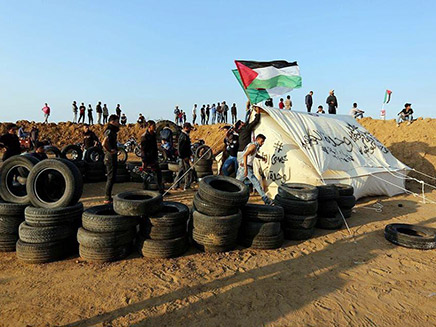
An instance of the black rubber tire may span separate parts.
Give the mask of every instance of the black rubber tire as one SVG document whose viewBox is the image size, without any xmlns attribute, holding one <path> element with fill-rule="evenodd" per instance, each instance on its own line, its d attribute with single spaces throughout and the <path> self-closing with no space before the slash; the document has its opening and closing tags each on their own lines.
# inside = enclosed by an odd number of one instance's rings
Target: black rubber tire
<svg viewBox="0 0 436 327">
<path fill-rule="evenodd" d="M 115 183 L 125 183 L 130 182 L 130 175 L 126 174 L 120 175 L 117 174 L 115 178 Z"/>
<path fill-rule="evenodd" d="M 181 225 L 181 224 L 185 225 L 189 217 L 189 208 L 185 205 L 181 203 L 177 202 L 164 201 L 160 210 L 156 213 L 149 215 L 148 218 L 149 223 L 153 226 L 168 226 Z"/>
<path fill-rule="evenodd" d="M 281 231 L 281 222 L 270 222 L 266 223 L 262 222 L 258 222 L 244 221 L 241 225 L 239 230 L 242 237 L 247 238 L 252 238 L 256 236 L 263 236 L 267 237 L 272 236 L 277 236 Z"/>
<path fill-rule="evenodd" d="M 61 151 L 62 158 L 64 158 L 75 162 L 82 161 L 83 156 L 83 152 L 81 148 L 79 146 L 72 144 L 64 146 Z M 71 153 L 76 153 L 76 157 L 71 159 L 67 156 Z"/>
<path fill-rule="evenodd" d="M 352 195 L 350 196 L 340 196 L 337 200 L 338 205 L 340 208 L 349 209 L 353 208 L 355 206 L 356 202 L 356 198 Z"/>
<path fill-rule="evenodd" d="M 126 163 L 126 167 L 130 172 L 137 167 L 141 167 L 142 165 L 142 161 L 130 161 Z"/>
<path fill-rule="evenodd" d="M 195 171 L 198 173 L 211 173 L 213 171 L 211 166 L 195 166 Z"/>
<path fill-rule="evenodd" d="M 169 170 L 168 165 L 168 163 L 166 162 L 161 162 L 163 163 L 159 163 L 159 166 L 162 171 Z"/>
<path fill-rule="evenodd" d="M 197 176 L 198 178 L 202 178 L 210 176 L 213 176 L 214 175 L 213 171 L 207 171 L 205 172 L 197 172 Z"/>
<path fill-rule="evenodd" d="M 279 222 L 283 221 L 284 215 L 284 211 L 283 207 L 279 206 L 280 205 L 274 206 L 270 206 L 258 204 L 254 204 L 248 203 L 242 209 L 242 216 L 244 220 L 255 222 Z"/>
<path fill-rule="evenodd" d="M 90 171 L 97 171 L 104 172 L 105 170 L 105 166 L 103 162 L 104 161 L 91 162 L 93 161 L 89 162 L 84 161 L 85 163 L 85 167 L 87 172 Z"/>
<path fill-rule="evenodd" d="M 327 200 L 323 201 L 319 201 L 318 206 L 318 210 L 317 212 L 319 217 L 333 217 L 337 214 L 339 210 L 339 206 L 338 205 L 337 200 Z"/>
<path fill-rule="evenodd" d="M 165 183 L 173 183 L 174 181 L 174 176 L 172 171 L 168 170 L 162 170 L 162 182 Z"/>
<path fill-rule="evenodd" d="M 327 185 L 323 185 L 317 186 L 318 190 L 318 200 L 321 201 L 332 200 L 336 200 L 339 196 L 339 192 L 335 185 L 331 184 Z"/>
<path fill-rule="evenodd" d="M 203 144 L 196 149 L 195 154 L 195 158 L 198 159 L 202 157 L 202 160 L 213 160 L 213 153 L 211 148 L 207 145 Z"/>
<path fill-rule="evenodd" d="M 175 172 L 178 172 L 179 170 L 179 165 L 180 164 L 176 163 L 169 162 L 168 165 L 168 170 Z"/>
<path fill-rule="evenodd" d="M 302 215 L 313 215 L 317 213 L 318 207 L 318 201 L 314 200 L 310 201 L 295 200 L 283 198 L 278 195 L 276 195 L 275 199 L 276 203 L 283 207 L 285 214 Z"/>
<path fill-rule="evenodd" d="M 241 224 L 242 216 L 240 212 L 236 214 L 225 216 L 208 216 L 201 213 L 197 211 L 193 211 L 193 224 L 194 228 L 216 234 L 221 234 L 237 232 Z"/>
<path fill-rule="evenodd" d="M 253 249 L 276 249 L 281 247 L 284 241 L 284 236 L 282 230 L 278 235 L 270 236 L 257 236 L 253 238 L 245 237 L 240 237 L 239 239 L 239 243 L 245 247 L 249 247 Z"/>
<path fill-rule="evenodd" d="M 19 227 L 19 236 L 20 240 L 26 243 L 44 243 L 55 242 L 67 239 L 74 235 L 75 231 L 72 227 L 67 225 L 63 225 L 44 227 L 37 227 L 29 226 L 25 221 Z"/>
<path fill-rule="evenodd" d="M 16 250 L 16 244 L 19 238 L 18 236 L 18 232 L 14 234 L 8 234 L 10 233 L 4 234 L 3 235 L 0 231 L 0 252 L 12 252 Z"/>
<path fill-rule="evenodd" d="M 94 146 L 87 149 L 84 154 L 83 160 L 88 163 L 99 162 L 103 162 L 104 158 L 104 154 L 103 150 L 99 147 L 98 146 Z M 97 159 L 98 160 L 93 160 L 93 159 Z"/>
<path fill-rule="evenodd" d="M 309 229 L 304 229 L 286 228 L 284 229 L 284 233 L 285 239 L 292 240 L 305 240 L 310 239 L 313 235 L 315 231 L 315 227 L 313 227 Z"/>
<path fill-rule="evenodd" d="M 9 216 L 20 217 L 24 217 L 24 213 L 25 209 L 28 206 L 25 204 L 21 204 L 11 203 L 5 202 L 0 199 L 0 216 Z"/>
<path fill-rule="evenodd" d="M 113 205 L 115 212 L 121 215 L 126 216 L 147 216 L 157 212 L 162 209 L 162 204 L 163 200 L 162 196 L 157 192 L 150 191 L 144 190 L 138 190 L 134 191 L 131 191 L 120 193 L 115 196 L 113 200 Z"/>
<path fill-rule="evenodd" d="M 213 159 L 199 159 L 195 160 L 195 167 L 197 168 L 204 167 L 208 167 L 208 168 L 212 167 L 213 163 Z"/>
<path fill-rule="evenodd" d="M 228 245 L 224 246 L 217 246 L 203 245 L 198 243 L 194 240 L 193 239 L 193 243 L 196 248 L 207 253 L 217 253 L 228 252 L 233 250 L 236 248 L 237 244 L 236 242 L 233 244 Z"/>
<path fill-rule="evenodd" d="M 141 234 L 147 238 L 155 240 L 166 240 L 173 239 L 185 236 L 187 232 L 186 224 L 182 224 L 170 226 L 155 226 L 148 224 L 143 224 L 141 227 Z"/>
<path fill-rule="evenodd" d="M 336 230 L 341 228 L 343 224 L 343 220 L 339 213 L 336 217 L 326 218 L 328 217 L 318 217 L 316 227 L 322 229 L 332 230 Z"/>
<path fill-rule="evenodd" d="M 312 185 L 301 183 L 287 183 L 279 186 L 278 189 L 278 193 L 282 198 L 286 198 L 296 200 L 308 201 L 317 200 L 318 196 L 318 191 L 317 187 Z"/>
<path fill-rule="evenodd" d="M 159 240 L 145 239 L 140 237 L 138 241 L 138 247 L 139 251 L 144 257 L 151 258 L 169 258 L 181 256 L 188 248 L 189 244 L 186 236 L 168 240 Z"/>
<path fill-rule="evenodd" d="M 103 232 L 101 233 L 110 232 L 125 231 L 135 227 L 138 223 L 138 217 L 128 217 L 116 214 L 113 209 L 112 205 L 101 205 L 89 208 L 83 212 L 82 219 L 82 223 L 83 227 L 89 231 L 96 232 Z"/>
<path fill-rule="evenodd" d="M 44 208 L 56 208 L 72 206 L 78 202 L 83 192 L 83 182 L 81 174 L 75 165 L 66 159 L 47 159 L 37 163 L 29 174 L 26 187 L 29 198 L 33 206 Z M 48 170 L 56 171 L 62 176 L 65 184 L 65 188 L 63 194 L 59 197 L 53 198 L 53 194 L 46 193 L 53 190 L 47 190 L 47 185 L 43 182 L 47 179 L 39 175 Z"/>
<path fill-rule="evenodd" d="M 338 190 L 339 194 L 339 196 L 350 196 L 354 194 L 354 190 L 353 186 L 345 184 L 334 184 Z"/>
<path fill-rule="evenodd" d="M 309 229 L 313 228 L 316 224 L 317 220 L 317 215 L 305 216 L 286 214 L 285 213 L 284 221 L 283 223 L 285 227 L 293 229 Z"/>
<path fill-rule="evenodd" d="M 56 242 L 31 244 L 33 243 L 26 243 L 18 239 L 16 246 L 17 258 L 21 261 L 30 264 L 37 264 L 46 263 L 59 260 L 67 255 L 69 251 L 68 244 L 65 240 Z"/>
<path fill-rule="evenodd" d="M 229 206 L 228 207 L 226 203 L 222 203 L 222 205 L 217 206 L 217 205 L 209 202 L 202 199 L 198 192 L 197 192 L 194 197 L 193 203 L 197 211 L 205 215 L 212 216 L 226 216 L 235 214 L 239 212 L 239 207 L 231 205 Z"/>
<path fill-rule="evenodd" d="M 51 154 L 52 154 L 56 157 L 54 158 L 63 158 L 63 156 L 61 150 L 55 146 L 45 146 L 45 152 L 47 155 L 48 156 Z M 50 157 L 49 157 L 50 159 L 54 159 Z"/>
<path fill-rule="evenodd" d="M 117 156 L 117 160 L 119 164 L 124 164 L 126 163 L 128 158 L 128 154 L 124 147 L 118 147 Z"/>
<path fill-rule="evenodd" d="M 234 206 L 241 207 L 246 204 L 249 198 L 249 188 L 242 182 L 230 177 L 224 176 L 208 176 L 203 178 L 200 182 L 199 187 L 199 194 L 201 198 L 211 203 L 216 203 L 214 204 L 220 205 L 225 202 L 229 204 Z"/>
<path fill-rule="evenodd" d="M 348 209 L 342 208 L 340 208 L 341 211 L 344 216 L 345 219 L 346 217 L 346 219 L 351 217 L 352 213 L 352 208 Z"/>
<path fill-rule="evenodd" d="M 424 250 L 436 248 L 436 229 L 432 228 L 424 227 L 408 224 L 403 224 L 399 223 L 397 224 L 390 224 L 386 225 L 384 232 L 385 238 L 392 243 L 398 245 L 405 247 Z"/>
<path fill-rule="evenodd" d="M 10 158 L 3 162 L 0 171 L 0 197 L 6 202 L 21 204 L 29 204 L 30 202 L 29 197 L 25 183 L 27 183 L 27 180 L 20 185 L 15 191 L 11 185 L 14 179 L 16 180 L 17 175 L 20 177 L 27 178 L 30 173 L 39 160 L 33 157 L 22 155 L 24 156 L 14 156 Z"/>
<path fill-rule="evenodd" d="M 193 240 L 199 244 L 204 246 L 221 247 L 234 246 L 237 244 L 238 234 L 237 230 L 231 233 L 222 234 L 218 234 L 195 228 L 194 226 L 193 233 Z"/>
<path fill-rule="evenodd" d="M 120 260 L 126 257 L 131 253 L 132 247 L 131 245 L 124 245 L 117 247 L 109 247 L 105 248 L 99 247 L 86 247 L 80 244 L 79 251 L 80 257 L 86 261 L 93 262 L 101 263 L 108 262 L 112 262 Z"/>
<path fill-rule="evenodd" d="M 25 220 L 28 225 L 36 227 L 42 227 L 55 226 L 63 224 L 70 224 L 76 221 L 81 219 L 83 211 L 83 204 L 80 202 L 76 204 L 77 205 L 61 208 L 39 208 L 28 206 L 25 210 Z"/>
<path fill-rule="evenodd" d="M 22 216 L 0 216 L 0 234 L 17 234 L 19 225 L 24 221 L 24 215 Z"/>
<path fill-rule="evenodd" d="M 108 248 L 119 247 L 125 245 L 132 245 L 135 238 L 136 233 L 136 229 L 131 228 L 131 229 L 125 231 L 111 232 L 106 233 L 98 232 L 99 233 L 89 231 L 83 228 L 79 228 L 77 234 L 77 239 L 79 244 L 85 247 L 94 248 Z"/>
</svg>

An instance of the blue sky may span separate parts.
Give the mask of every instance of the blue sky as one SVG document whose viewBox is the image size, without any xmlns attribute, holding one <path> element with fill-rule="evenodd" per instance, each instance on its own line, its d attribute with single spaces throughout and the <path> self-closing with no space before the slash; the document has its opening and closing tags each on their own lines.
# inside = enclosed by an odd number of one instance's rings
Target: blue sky
<svg viewBox="0 0 436 327">
<path fill-rule="evenodd" d="M 370 115 L 378 117 L 385 89 L 393 90 L 392 101 L 387 108 L 389 118 L 393 118 L 406 102 L 411 102 L 417 116 L 436 117 L 436 92 L 432 89 L 436 83 L 436 23 L 434 17 L 436 2 L 432 1 L 222 1 L 68 1 L 45 0 L 21 2 L 0 0 L 0 91 L 1 107 L 0 122 L 20 119 L 41 120 L 43 102 L 48 102 L 52 109 L 52 121 L 71 120 L 71 101 L 95 104 L 100 100 L 113 111 L 117 103 L 121 104 L 130 120 L 135 120 L 139 112 L 150 118 L 172 118 L 173 109 L 176 104 L 190 113 L 193 103 L 204 104 L 225 100 L 229 103 L 236 103 L 242 113 L 246 98 L 232 73 L 235 59 L 264 61 L 281 59 L 299 62 L 304 87 L 291 92 L 295 110 L 304 110 L 304 95 L 310 90 L 314 91 L 314 105 L 324 104 L 330 88 L 335 88 L 339 104 L 339 113 L 348 113 L 354 101 Z"/>
</svg>

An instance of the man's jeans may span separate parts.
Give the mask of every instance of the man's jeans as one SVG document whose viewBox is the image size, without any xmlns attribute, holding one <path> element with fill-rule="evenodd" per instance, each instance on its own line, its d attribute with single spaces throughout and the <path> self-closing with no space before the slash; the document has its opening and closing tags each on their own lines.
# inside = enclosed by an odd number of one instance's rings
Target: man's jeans
<svg viewBox="0 0 436 327">
<path fill-rule="evenodd" d="M 188 170 L 190 169 L 189 159 L 184 158 L 186 159 L 180 159 L 179 166 L 179 170 L 176 179 L 176 184 L 175 188 L 178 188 L 181 182 L 181 177 L 184 175 L 184 187 L 185 189 L 190 188 L 190 186 L 192 182 L 192 170 Z"/>
<path fill-rule="evenodd" d="M 402 114 L 397 118 L 397 124 L 401 124 L 399 123 L 406 121 L 412 122 L 413 120 L 413 115 L 406 116 Z"/>
<path fill-rule="evenodd" d="M 112 200 L 112 191 L 114 183 L 116 178 L 117 172 L 117 164 L 118 166 L 117 158 L 117 154 L 115 154 L 105 153 L 104 161 L 105 167 L 106 165 L 107 179 L 105 191 L 105 200 L 110 201 Z"/>
<path fill-rule="evenodd" d="M 216 120 L 216 113 L 213 113 L 212 116 L 212 122 L 210 123 L 215 124 Z"/>
<path fill-rule="evenodd" d="M 73 123 L 77 123 L 77 112 L 73 112 Z"/>
<path fill-rule="evenodd" d="M 102 113 L 97 113 L 97 120 L 98 124 L 101 124 Z"/>
<path fill-rule="evenodd" d="M 235 172 L 238 172 L 238 164 L 237 157 L 229 156 L 224 163 L 222 169 L 223 175 L 228 176 L 230 175 L 228 171 L 229 167 L 233 165 L 235 169 Z"/>
<path fill-rule="evenodd" d="M 246 177 L 244 175 L 245 171 L 244 167 L 239 167 L 236 179 L 240 180 L 240 181 L 244 182 L 244 184 L 248 185 L 251 183 L 256 191 L 258 192 L 264 202 L 267 203 L 268 199 L 268 198 L 263 189 L 259 181 L 256 177 L 253 172 L 253 167 L 247 165 L 248 173 Z"/>
</svg>

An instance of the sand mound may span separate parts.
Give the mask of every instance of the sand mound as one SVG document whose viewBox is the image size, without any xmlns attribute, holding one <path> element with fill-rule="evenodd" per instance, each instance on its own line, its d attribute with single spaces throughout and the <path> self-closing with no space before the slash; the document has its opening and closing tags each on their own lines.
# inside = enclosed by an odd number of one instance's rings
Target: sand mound
<svg viewBox="0 0 436 327">
<path fill-rule="evenodd" d="M 358 121 L 392 151 L 393 155 L 410 167 L 427 174 L 431 176 L 436 176 L 436 119 L 424 119 L 420 118 L 411 125 L 403 124 L 397 128 L 394 120 L 382 121 L 369 118 L 365 118 Z M 40 133 L 40 140 L 51 139 L 52 143 L 60 148 L 68 144 L 74 144 L 82 141 L 82 132 L 81 125 L 73 124 L 69 122 L 54 124 L 56 123 L 47 124 L 37 123 Z M 203 139 L 213 149 L 214 153 L 218 153 L 223 150 L 224 146 L 223 140 L 225 135 L 224 124 L 217 124 L 215 125 L 197 126 L 196 130 L 192 131 L 191 137 L 192 141 Z M 125 127 L 121 127 L 119 135 L 119 140 L 123 143 L 133 135 L 139 141 L 141 134 L 145 131 L 136 124 L 130 124 Z M 418 178 L 436 185 L 436 181 L 413 172 L 410 175 Z M 92 128 L 100 139 L 104 130 L 104 126 L 94 125 Z M 24 127 L 26 131 L 30 131 L 32 123 L 25 121 L 17 121 L 18 125 Z M 5 123 L 0 124 L 0 134 L 5 132 Z"/>
</svg>

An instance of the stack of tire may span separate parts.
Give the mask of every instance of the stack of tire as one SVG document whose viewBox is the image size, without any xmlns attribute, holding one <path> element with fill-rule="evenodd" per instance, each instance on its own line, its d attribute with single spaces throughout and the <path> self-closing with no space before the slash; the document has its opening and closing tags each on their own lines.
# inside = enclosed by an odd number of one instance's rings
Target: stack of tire
<svg viewBox="0 0 436 327">
<path fill-rule="evenodd" d="M 194 166 L 197 177 L 198 178 L 202 178 L 206 176 L 213 175 L 213 168 L 212 170 L 213 162 L 213 154 L 209 146 L 205 145 L 201 145 L 196 149 L 194 159 L 195 164 Z"/>
<path fill-rule="evenodd" d="M 127 168 L 126 163 L 120 162 L 118 162 L 117 167 L 117 171 L 115 181 L 115 183 L 123 183 L 130 182 L 131 179 L 130 174 L 130 173 Z"/>
<path fill-rule="evenodd" d="M 249 189 L 245 184 L 235 179 L 224 176 L 207 176 L 200 181 L 199 190 L 194 198 L 193 205 L 193 214 L 191 226 L 192 238 L 194 245 L 198 248 L 207 252 L 222 252 L 229 251 L 235 248 L 237 244 L 238 232 L 242 219 L 242 215 L 240 209 L 245 206 L 249 198 Z"/>
<path fill-rule="evenodd" d="M 62 158 L 69 160 L 74 164 L 76 165 L 82 175 L 83 179 L 84 178 L 86 174 L 85 161 L 81 159 L 83 159 L 83 152 L 80 146 L 72 144 L 70 144 L 62 148 L 61 153 Z"/>
<path fill-rule="evenodd" d="M 339 212 L 339 208 L 338 204 L 339 194 L 338 188 L 332 184 L 317 186 L 318 190 L 318 213 L 317 227 L 321 229 L 333 230 L 340 229 L 343 224 L 343 219 Z"/>
<path fill-rule="evenodd" d="M 3 199 L 0 203 L 0 251 L 15 251 L 18 238 L 18 230 L 19 226 L 24 220 L 24 210 L 30 202 L 27 194 L 26 185 L 27 179 L 30 172 L 39 161 L 36 158 L 25 155 L 11 157 L 3 162 L 0 171 L 0 197 Z"/>
<path fill-rule="evenodd" d="M 352 210 L 354 207 L 356 203 L 356 199 L 354 196 L 354 190 L 353 186 L 344 184 L 335 184 L 338 190 L 339 194 L 337 201 L 339 208 L 343 214 L 344 218 L 350 218 L 352 214 Z"/>
<path fill-rule="evenodd" d="M 103 161 L 104 159 L 104 155 L 103 150 L 99 147 L 95 146 L 88 149 L 84 153 L 83 157 L 85 164 L 85 181 L 90 183 L 101 182 L 106 180 L 105 171 L 105 166 Z"/>
<path fill-rule="evenodd" d="M 67 159 L 47 159 L 36 164 L 30 172 L 27 178 L 26 188 L 28 199 L 32 205 L 25 209 L 25 221 L 19 225 L 19 239 L 17 243 L 17 256 L 19 260 L 28 263 L 44 263 L 58 260 L 77 251 L 77 244 L 75 236 L 80 225 L 80 220 L 83 210 L 83 204 L 78 202 L 82 194 L 83 188 L 82 176 L 76 166 Z"/>
<path fill-rule="evenodd" d="M 187 249 L 189 244 L 187 234 L 187 223 L 189 215 L 189 208 L 183 204 L 176 202 L 163 202 L 161 207 L 158 212 L 149 214 L 148 216 L 142 218 L 138 240 L 138 250 L 144 257 L 153 258 L 167 258 L 181 256 Z"/>
<path fill-rule="evenodd" d="M 246 204 L 242 210 L 242 223 L 239 232 L 239 243 L 243 246 L 255 249 L 274 249 L 279 248 L 283 244 L 284 238 L 282 227 L 282 223 L 284 216 L 284 211 L 282 207 L 278 206 L 270 206 L 255 204 Z"/>
<path fill-rule="evenodd" d="M 318 189 L 314 186 L 308 184 L 298 183 L 289 183 L 279 186 L 278 193 L 275 198 L 277 204 L 283 207 L 284 211 L 283 229 L 285 238 L 291 240 L 305 240 L 311 238 L 313 235 L 317 221 L 318 199 Z"/>
<path fill-rule="evenodd" d="M 123 259 L 131 253 L 136 235 L 136 227 L 139 221 L 137 216 L 125 216 L 116 213 L 112 205 L 101 205 L 92 207 L 84 211 L 82 217 L 82 228 L 78 229 L 77 238 L 79 245 L 79 249 L 80 257 L 87 261 L 94 262 L 110 262 Z"/>
</svg>

